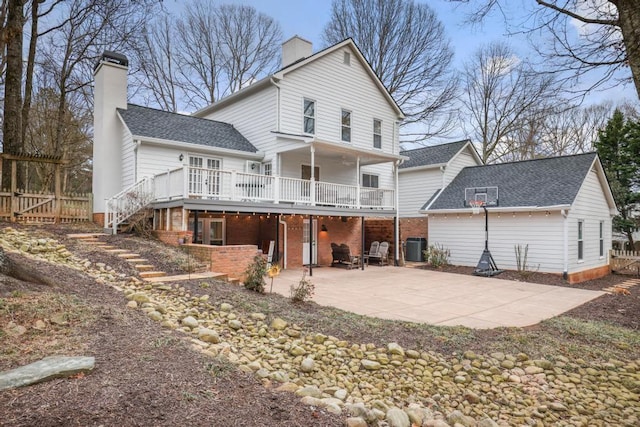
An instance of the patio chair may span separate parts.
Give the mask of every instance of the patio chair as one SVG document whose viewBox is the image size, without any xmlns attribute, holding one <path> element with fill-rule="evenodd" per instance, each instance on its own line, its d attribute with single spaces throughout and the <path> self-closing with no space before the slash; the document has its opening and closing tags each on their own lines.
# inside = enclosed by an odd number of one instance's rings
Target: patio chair
<svg viewBox="0 0 640 427">
<path fill-rule="evenodd" d="M 371 244 L 369 251 L 365 251 L 365 257 L 366 257 L 372 254 L 375 255 L 378 253 L 380 244 L 378 241 L 373 241 Z"/>
<path fill-rule="evenodd" d="M 378 263 L 382 266 L 388 264 L 388 255 L 389 243 L 385 241 L 379 244 L 378 250 L 376 254 L 369 253 L 367 257 L 366 256 L 367 262 L 367 266 L 372 260 Z"/>
<path fill-rule="evenodd" d="M 345 244 L 338 245 L 334 243 L 331 243 L 332 251 L 332 261 L 331 266 L 339 265 L 346 265 L 348 269 L 359 266 L 360 261 L 360 257 L 356 255 L 351 255 L 349 246 Z"/>
</svg>

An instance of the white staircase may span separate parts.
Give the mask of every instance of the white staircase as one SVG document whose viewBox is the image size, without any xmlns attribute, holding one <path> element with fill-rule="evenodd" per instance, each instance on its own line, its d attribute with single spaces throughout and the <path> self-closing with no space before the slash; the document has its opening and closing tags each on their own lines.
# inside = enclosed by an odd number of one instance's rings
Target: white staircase
<svg viewBox="0 0 640 427">
<path fill-rule="evenodd" d="M 154 180 L 151 176 L 139 181 L 110 198 L 106 200 L 104 229 L 111 229 L 113 234 L 117 233 L 118 226 L 134 214 L 148 206 L 155 198 Z"/>
</svg>

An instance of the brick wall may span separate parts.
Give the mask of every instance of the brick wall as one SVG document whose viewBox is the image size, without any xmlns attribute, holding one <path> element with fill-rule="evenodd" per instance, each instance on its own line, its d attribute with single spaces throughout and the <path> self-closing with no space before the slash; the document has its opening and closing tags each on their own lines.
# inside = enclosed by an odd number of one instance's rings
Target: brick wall
<svg viewBox="0 0 640 427">
<path fill-rule="evenodd" d="M 92 221 L 96 224 L 101 227 L 105 227 L 104 226 L 105 213 L 93 213 L 92 217 Z"/>
<path fill-rule="evenodd" d="M 190 254 L 196 258 L 206 263 L 210 263 L 212 271 L 227 274 L 229 277 L 238 278 L 242 281 L 244 280 L 244 272 L 257 254 L 262 253 L 258 249 L 256 245 L 237 245 L 215 246 L 196 244 L 184 245 L 184 249 Z"/>
<path fill-rule="evenodd" d="M 611 273 L 609 264 L 604 266 L 598 267 L 578 272 L 568 274 L 568 281 L 570 284 L 574 284 L 603 277 Z"/>
<path fill-rule="evenodd" d="M 428 220 L 426 216 L 421 217 L 405 218 L 400 218 L 400 239 L 406 242 L 407 238 L 412 237 L 419 237 L 428 238 Z"/>
<path fill-rule="evenodd" d="M 166 244 L 176 246 L 180 244 L 180 239 L 182 239 L 183 243 L 188 243 L 192 241 L 192 231 L 176 231 L 154 230 L 153 235 Z"/>
</svg>

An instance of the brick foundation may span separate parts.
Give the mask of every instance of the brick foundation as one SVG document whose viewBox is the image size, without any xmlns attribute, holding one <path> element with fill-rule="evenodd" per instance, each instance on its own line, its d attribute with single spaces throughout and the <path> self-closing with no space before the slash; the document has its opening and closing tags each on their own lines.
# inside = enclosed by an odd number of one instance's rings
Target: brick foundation
<svg viewBox="0 0 640 427">
<path fill-rule="evenodd" d="M 155 230 L 152 234 L 164 243 L 172 246 L 176 246 L 181 244 L 190 243 L 192 240 L 192 231 L 173 231 Z"/>
<path fill-rule="evenodd" d="M 92 216 L 92 221 L 96 224 L 101 227 L 104 227 L 104 223 L 105 215 L 104 213 L 93 213 Z"/>
<path fill-rule="evenodd" d="M 215 246 L 196 244 L 183 245 L 183 249 L 191 255 L 200 260 L 211 265 L 211 271 L 227 274 L 230 277 L 244 280 L 244 273 L 250 263 L 252 263 L 255 256 L 260 253 L 256 245 L 237 245 Z"/>
<path fill-rule="evenodd" d="M 424 215 L 423 217 L 405 218 L 400 218 L 400 239 L 406 242 L 407 238 L 412 237 L 417 237 L 428 238 L 428 220 Z"/>
<path fill-rule="evenodd" d="M 604 266 L 598 267 L 578 272 L 568 274 L 568 281 L 570 284 L 574 284 L 603 277 L 611 273 L 609 264 Z"/>
</svg>

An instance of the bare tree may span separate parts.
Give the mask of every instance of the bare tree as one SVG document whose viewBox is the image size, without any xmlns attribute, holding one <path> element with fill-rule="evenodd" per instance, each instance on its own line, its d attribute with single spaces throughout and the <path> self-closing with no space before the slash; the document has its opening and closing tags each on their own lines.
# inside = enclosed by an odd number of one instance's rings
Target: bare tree
<svg viewBox="0 0 640 427">
<path fill-rule="evenodd" d="M 523 153 L 533 153 L 536 149 L 522 145 L 522 139 L 515 143 L 517 136 L 516 131 L 535 132 L 532 128 L 544 116 L 549 101 L 553 96 L 555 85 L 552 77 L 539 74 L 532 70 L 528 63 L 517 58 L 508 46 L 502 43 L 493 43 L 479 49 L 472 59 L 465 63 L 463 76 L 464 86 L 462 101 L 465 105 L 474 135 L 474 140 L 479 142 L 481 157 L 486 162 L 513 158 L 513 153 L 519 150 Z M 534 139 L 532 135 L 528 135 L 529 145 Z"/>
<path fill-rule="evenodd" d="M 136 54 L 136 59 L 139 69 L 137 75 L 137 87 L 143 91 L 148 104 L 156 105 L 167 111 L 177 112 L 180 93 L 179 88 L 181 84 L 179 80 L 179 75 L 180 66 L 177 61 L 178 57 L 174 43 L 177 38 L 176 33 L 169 16 L 164 14 L 158 19 L 151 22 L 142 29 L 143 33 L 142 43 Z"/>
<path fill-rule="evenodd" d="M 603 76 L 591 87 L 597 87 L 611 80 L 616 72 L 629 66 L 631 77 L 640 98 L 640 8 L 637 0 L 536 0 L 537 7 L 531 11 L 532 25 L 528 30 L 538 32 L 547 38 L 547 43 L 539 43 L 534 45 L 547 61 L 557 71 L 571 71 L 570 76 L 577 78 L 594 69 L 604 70 Z M 473 22 L 478 22 L 494 10 L 504 11 L 505 0 L 449 0 L 467 3 L 472 2 L 479 4 L 469 19 Z M 577 37 L 573 35 L 577 22 L 581 34 Z"/>
<path fill-rule="evenodd" d="M 332 44 L 352 37 L 380 79 L 406 115 L 405 125 L 419 123 L 423 125 L 420 135 L 403 132 L 403 140 L 413 142 L 445 133 L 452 124 L 451 104 L 456 92 L 457 80 L 452 71 L 451 65 L 453 54 L 442 24 L 429 6 L 410 0 L 333 0 L 331 16 L 323 34 L 325 42 Z"/>
<path fill-rule="evenodd" d="M 227 95 L 241 89 L 255 81 L 261 76 L 269 73 L 274 70 L 277 65 L 276 60 L 279 54 L 282 35 L 279 24 L 272 18 L 256 11 L 254 7 L 237 5 L 222 5 L 216 11 L 216 34 L 223 58 L 222 67 L 227 85 L 223 95 Z"/>
<path fill-rule="evenodd" d="M 177 55 L 182 75 L 183 87 L 189 106 L 196 109 L 201 108 L 250 84 L 255 80 L 273 71 L 276 67 L 282 35 L 279 24 L 269 16 L 258 12 L 253 7 L 232 5 L 215 6 L 212 2 L 187 3 L 183 19 L 178 20 L 177 26 L 181 49 Z"/>
<path fill-rule="evenodd" d="M 7 5 L 7 20 L 3 33 L 6 52 L 5 86 L 3 128 L 3 152 L 18 152 L 24 150 L 21 138 L 21 123 L 22 93 L 23 61 L 22 57 L 23 41 L 24 9 L 24 0 L 8 0 Z"/>
</svg>

